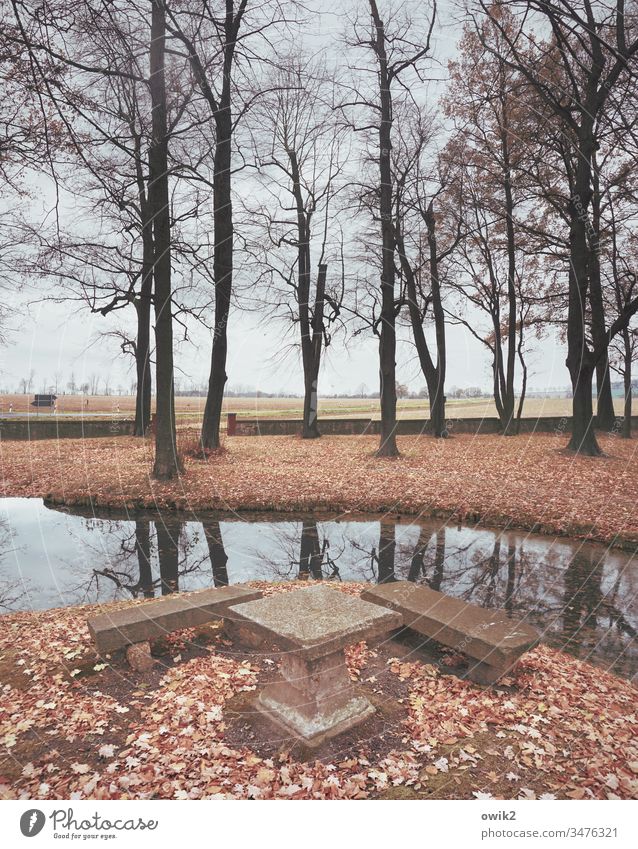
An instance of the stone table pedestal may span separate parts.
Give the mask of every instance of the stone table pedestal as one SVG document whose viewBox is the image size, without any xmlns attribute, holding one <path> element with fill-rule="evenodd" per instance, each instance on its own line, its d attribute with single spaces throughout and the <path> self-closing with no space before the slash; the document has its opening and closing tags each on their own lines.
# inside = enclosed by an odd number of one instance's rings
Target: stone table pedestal
<svg viewBox="0 0 638 849">
<path fill-rule="evenodd" d="M 402 626 L 402 617 L 396 613 L 322 585 L 316 585 L 231 607 L 233 616 L 259 635 L 275 641 L 283 650 L 278 679 L 265 687 L 258 697 L 257 707 L 283 730 L 311 746 L 318 746 L 325 740 L 353 727 L 373 714 L 375 709 L 366 698 L 355 691 L 346 666 L 344 649 L 347 645 L 385 633 Z"/>
</svg>

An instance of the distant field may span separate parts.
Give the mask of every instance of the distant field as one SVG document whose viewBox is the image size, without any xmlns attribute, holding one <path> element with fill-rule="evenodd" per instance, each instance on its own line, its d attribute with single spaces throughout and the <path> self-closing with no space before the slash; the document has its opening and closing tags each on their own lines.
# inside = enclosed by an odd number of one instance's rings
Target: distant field
<svg viewBox="0 0 638 849">
<path fill-rule="evenodd" d="M 85 398 L 77 395 L 58 396 L 57 413 L 61 415 L 81 414 L 92 417 L 98 417 L 118 415 L 128 417 L 134 415 L 135 400 L 133 396 L 88 396 L 88 406 Z M 224 412 L 236 412 L 240 417 L 283 418 L 302 418 L 302 398 L 227 398 L 224 402 Z M 334 417 L 379 418 L 379 412 L 377 399 L 319 399 L 319 417 Z M 497 415 L 492 399 L 480 398 L 475 400 L 461 399 L 450 399 L 447 403 L 447 413 L 450 418 L 470 418 Z M 523 415 L 527 417 L 570 415 L 571 411 L 571 398 L 531 398 L 525 404 Z M 29 405 L 33 396 L 15 394 L 0 396 L 0 416 L 8 415 L 12 405 L 14 415 L 51 416 L 49 409 L 37 410 Z M 205 401 L 203 397 L 186 396 L 176 398 L 176 412 L 182 423 L 193 422 L 201 418 Z M 407 399 L 398 401 L 398 418 L 422 418 L 428 415 L 429 405 L 425 399 Z M 622 412 L 621 399 L 615 399 L 617 414 Z M 638 414 L 638 399 L 634 404 L 633 411 Z"/>
</svg>

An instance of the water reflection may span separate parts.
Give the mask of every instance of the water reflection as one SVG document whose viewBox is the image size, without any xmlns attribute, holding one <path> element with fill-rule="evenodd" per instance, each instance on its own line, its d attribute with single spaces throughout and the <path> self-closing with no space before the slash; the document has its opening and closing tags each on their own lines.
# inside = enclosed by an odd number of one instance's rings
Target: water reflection
<svg viewBox="0 0 638 849">
<path fill-rule="evenodd" d="M 309 580 L 386 582 L 406 579 L 487 607 L 503 608 L 511 617 L 525 617 L 542 632 L 544 640 L 631 678 L 638 670 L 636 593 L 638 589 L 638 575 L 632 555 L 575 540 L 545 538 L 514 531 L 500 532 L 432 522 L 402 523 L 365 518 L 353 520 L 281 519 L 266 515 L 236 519 L 214 516 L 195 521 L 138 516 L 130 520 L 78 515 L 48 509 L 37 499 L 3 499 L 4 518 L 0 523 L 0 609 L 42 608 L 128 597 L 147 597 L 250 580 Z"/>
</svg>

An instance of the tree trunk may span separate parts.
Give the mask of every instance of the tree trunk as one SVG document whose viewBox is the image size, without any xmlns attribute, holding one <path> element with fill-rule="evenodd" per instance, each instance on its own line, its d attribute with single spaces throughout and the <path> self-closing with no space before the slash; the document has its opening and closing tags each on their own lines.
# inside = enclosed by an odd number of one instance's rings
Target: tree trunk
<svg viewBox="0 0 638 849">
<path fill-rule="evenodd" d="M 624 392 L 624 414 L 621 434 L 623 438 L 627 439 L 631 438 L 632 430 L 632 423 L 631 419 L 632 413 L 632 365 L 633 349 L 631 344 L 629 331 L 626 328 L 623 333 L 625 352 L 625 357 L 623 374 Z"/>
<path fill-rule="evenodd" d="M 591 310 L 591 331 L 594 349 L 605 348 L 596 365 L 596 382 L 597 394 L 596 425 L 600 430 L 612 431 L 615 426 L 615 413 L 613 403 L 607 347 L 606 321 L 602 291 L 599 245 L 600 221 L 601 217 L 600 206 L 599 176 L 595 157 L 594 156 L 592 171 L 593 190 L 592 199 L 592 219 L 589 231 L 589 268 L 590 286 L 589 299 Z"/>
<path fill-rule="evenodd" d="M 204 532 L 208 547 L 209 555 L 213 577 L 213 582 L 215 587 L 228 585 L 229 581 L 227 567 L 228 557 L 224 545 L 219 522 L 214 520 L 202 522 Z"/>
<path fill-rule="evenodd" d="M 434 535 L 432 531 L 425 526 L 420 529 L 419 537 L 412 556 L 409 570 L 407 580 L 411 582 L 417 582 L 420 577 L 425 574 L 425 563 L 424 561 L 425 553 L 430 541 Z"/>
<path fill-rule="evenodd" d="M 300 546 L 300 561 L 299 578 L 306 579 L 310 576 L 316 580 L 323 580 L 322 563 L 322 557 L 316 521 L 312 520 L 302 522 L 302 528 Z"/>
<path fill-rule="evenodd" d="M 430 410 L 430 430 L 435 437 L 446 437 L 448 433 L 446 428 L 444 387 L 446 364 L 445 322 L 441 298 L 438 271 L 438 260 L 434 214 L 431 203 L 424 217 L 427 227 L 430 258 L 430 273 L 437 353 L 436 366 L 431 355 L 423 327 L 423 319 L 418 305 L 415 275 L 406 255 L 401 224 L 397 219 L 395 230 L 395 238 L 401 264 L 405 279 L 408 308 L 413 335 L 421 369 L 427 384 Z"/>
<path fill-rule="evenodd" d="M 435 437 L 444 437 L 448 436 L 445 414 L 446 343 L 445 330 L 445 316 L 442 304 L 440 279 L 439 274 L 439 260 L 436 235 L 436 220 L 432 202 L 431 201 L 424 215 L 427 231 L 430 262 L 430 277 L 435 330 L 437 361 L 436 368 L 428 387 L 430 406 L 430 419 L 432 432 Z"/>
<path fill-rule="evenodd" d="M 440 591 L 444 574 L 446 541 L 446 528 L 443 526 L 437 531 L 433 573 L 429 583 L 430 588 L 436 591 Z"/>
<path fill-rule="evenodd" d="M 217 135 L 214 162 L 213 191 L 214 235 L 214 247 L 213 270 L 215 282 L 215 318 L 209 382 L 202 427 L 201 440 L 203 449 L 217 449 L 220 445 L 220 426 L 224 389 L 227 379 L 226 369 L 227 351 L 227 328 L 229 316 L 233 277 L 233 248 L 234 230 L 231 195 L 231 155 L 232 125 L 230 107 L 230 94 L 216 117 Z"/>
<path fill-rule="evenodd" d="M 581 125 L 579 129 L 575 183 L 569 206 L 570 220 L 570 256 L 567 331 L 568 354 L 566 363 L 571 377 L 573 396 L 572 434 L 568 447 L 576 452 L 596 456 L 601 453 L 593 428 L 593 411 L 592 398 L 594 363 L 586 338 L 586 315 L 585 308 L 589 298 L 591 253 L 587 235 L 589 220 L 588 211 L 592 195 L 592 166 L 594 147 L 593 116 L 583 110 Z"/>
<path fill-rule="evenodd" d="M 508 545 L 507 568 L 507 578 L 504 605 L 509 617 L 512 617 L 514 609 L 514 598 L 516 583 L 516 546 L 511 543 Z"/>
<path fill-rule="evenodd" d="M 615 427 L 616 419 L 611 386 L 610 371 L 607 351 L 606 349 L 598 361 L 596 367 L 596 384 L 597 392 L 596 425 L 599 429 L 611 432 Z"/>
<path fill-rule="evenodd" d="M 514 435 L 517 431 L 514 417 L 515 403 L 514 381 L 517 338 L 516 334 L 517 314 L 516 277 L 516 245 L 514 225 L 514 203 L 512 185 L 510 177 L 510 158 L 508 120 L 509 120 L 508 107 L 506 104 L 503 114 L 502 143 L 503 160 L 505 172 L 504 184 L 508 265 L 507 293 L 508 301 L 507 330 L 507 356 L 504 379 L 504 391 L 502 396 L 503 408 L 503 415 L 501 420 L 503 435 Z M 501 75 L 503 70 L 501 64 Z"/>
<path fill-rule="evenodd" d="M 302 354 L 304 373 L 304 404 L 302 438 L 317 438 L 321 436 L 318 425 L 318 378 L 320 368 L 324 328 L 323 323 L 325 290 L 327 270 L 327 265 L 322 263 L 319 266 L 312 322 L 306 317 L 306 331 L 301 321 L 302 345 Z"/>
<path fill-rule="evenodd" d="M 149 247 L 144 246 L 143 270 L 143 278 L 140 294 L 135 302 L 137 321 L 137 332 L 135 353 L 136 363 L 136 406 L 134 432 L 134 436 L 144 436 L 150 422 L 151 412 L 151 388 L 150 339 L 150 321 L 152 297 L 152 286 L 153 264 L 152 260 L 153 244 L 151 238 Z M 147 255 L 149 260 L 147 264 Z"/>
<path fill-rule="evenodd" d="M 380 531 L 378 555 L 378 584 L 396 581 L 395 570 L 395 551 L 396 547 L 395 534 L 395 525 L 382 522 L 380 526 Z"/>
<path fill-rule="evenodd" d="M 142 594 L 146 598 L 152 598 L 154 595 L 154 590 L 151 563 L 150 522 L 145 520 L 136 520 L 135 527 L 135 548 L 138 560 L 139 578 L 139 588 Z"/>
<path fill-rule="evenodd" d="M 392 216 L 393 196 L 393 184 L 391 160 L 392 103 L 384 27 L 374 0 L 370 0 L 370 7 L 376 32 L 375 47 L 379 68 L 380 121 L 379 128 L 379 184 L 382 252 L 381 295 L 381 306 L 379 338 L 380 403 L 381 423 L 380 444 L 376 454 L 381 457 L 396 457 L 399 453 L 396 442 L 396 365 L 395 262 L 395 242 Z"/>
<path fill-rule="evenodd" d="M 318 373 L 315 369 L 312 363 L 304 374 L 304 403 L 303 416 L 302 437 L 305 439 L 313 439 L 321 436 L 318 426 L 317 412 L 318 402 L 317 392 L 318 380 Z"/>
<path fill-rule="evenodd" d="M 160 569 L 161 591 L 162 595 L 171 594 L 178 591 L 179 587 L 179 544 L 183 526 L 181 522 L 167 524 L 161 520 L 155 523 L 157 536 L 158 556 Z"/>
<path fill-rule="evenodd" d="M 592 367 L 582 365 L 576 376 L 572 376 L 573 394 L 573 412 L 572 435 L 568 447 L 573 451 L 596 457 L 602 453 L 596 439 L 593 423 L 593 375 L 594 371 Z"/>
<path fill-rule="evenodd" d="M 152 143 L 149 155 L 149 204 L 153 222 L 154 254 L 155 331 L 156 339 L 156 417 L 157 421 L 153 475 L 159 479 L 171 479 L 179 473 L 180 467 L 177 453 L 174 408 L 173 361 L 173 341 L 171 287 L 171 231 L 168 177 L 168 150 L 166 97 L 164 65 L 165 55 L 165 16 L 163 4 L 157 0 L 152 0 L 152 12 L 149 85 L 152 104 Z"/>
</svg>

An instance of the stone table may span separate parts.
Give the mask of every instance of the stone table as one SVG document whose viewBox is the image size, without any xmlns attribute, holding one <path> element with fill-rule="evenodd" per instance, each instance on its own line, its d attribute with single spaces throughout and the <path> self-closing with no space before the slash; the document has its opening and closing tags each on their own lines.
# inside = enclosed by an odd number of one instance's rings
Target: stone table
<svg viewBox="0 0 638 849">
<path fill-rule="evenodd" d="M 315 746 L 365 720 L 375 711 L 368 699 L 355 691 L 346 666 L 344 649 L 347 645 L 378 636 L 402 626 L 402 615 L 322 585 L 314 586 L 231 606 L 229 610 L 235 619 L 244 623 L 258 636 L 273 640 L 283 651 L 278 679 L 264 688 L 258 697 L 257 708 L 276 724 L 308 745 Z"/>
</svg>

